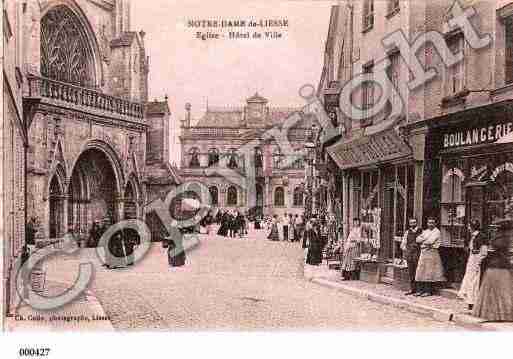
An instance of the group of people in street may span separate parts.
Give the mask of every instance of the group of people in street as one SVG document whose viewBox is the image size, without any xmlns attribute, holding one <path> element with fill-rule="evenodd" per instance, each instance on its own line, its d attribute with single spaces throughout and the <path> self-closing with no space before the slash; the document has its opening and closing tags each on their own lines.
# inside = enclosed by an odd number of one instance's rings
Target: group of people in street
<svg viewBox="0 0 513 359">
<path fill-rule="evenodd" d="M 217 234 L 224 237 L 229 237 L 233 238 L 238 236 L 238 237 L 242 238 L 246 236 L 248 232 L 247 229 L 247 220 L 245 215 L 240 211 L 234 210 L 230 210 L 224 211 L 220 210 L 215 216 L 211 215 L 207 215 L 207 234 L 211 235 L 212 229 L 212 224 L 215 223 L 219 225 L 219 228 Z"/>
<path fill-rule="evenodd" d="M 304 230 L 304 217 L 303 215 L 283 213 L 285 214 L 283 216 L 273 215 L 270 224 L 270 231 L 268 235 L 268 239 L 272 241 L 283 241 L 298 242 L 300 239 Z"/>
<path fill-rule="evenodd" d="M 465 274 L 459 291 L 458 296 L 463 299 L 474 316 L 493 321 L 513 321 L 513 275 L 511 262 L 508 256 L 510 239 L 505 236 L 500 236 L 494 241 L 492 247 L 488 241 L 487 236 L 482 232 L 480 221 L 474 220 L 468 224 L 468 238 L 465 244 L 468 256 Z M 446 279 L 439 250 L 441 239 L 441 232 L 436 226 L 435 218 L 428 218 L 427 227 L 424 231 L 419 227 L 416 219 L 412 218 L 409 222 L 409 228 L 404 234 L 401 246 L 407 261 L 411 290 L 404 295 L 432 296 Z"/>
</svg>

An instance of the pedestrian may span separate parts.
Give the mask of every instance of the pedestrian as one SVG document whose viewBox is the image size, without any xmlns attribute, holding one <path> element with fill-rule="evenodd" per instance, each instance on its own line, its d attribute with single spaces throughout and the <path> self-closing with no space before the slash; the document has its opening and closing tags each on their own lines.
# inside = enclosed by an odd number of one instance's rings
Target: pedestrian
<svg viewBox="0 0 513 359">
<path fill-rule="evenodd" d="M 436 222 L 434 218 L 428 218 L 427 223 L 427 228 L 418 236 L 416 241 L 420 244 L 421 250 L 415 277 L 415 281 L 419 284 L 421 288 L 415 295 L 423 297 L 432 296 L 437 286 L 445 281 L 444 271 L 438 248 L 441 243 L 441 235 L 440 231 L 436 226 Z"/>
<path fill-rule="evenodd" d="M 360 256 L 359 246 L 363 239 L 362 232 L 361 222 L 359 218 L 353 218 L 353 226 L 347 238 L 343 243 L 343 251 L 341 267 L 341 274 L 343 280 L 356 280 L 358 277 L 358 270 L 357 263 L 353 260 Z"/>
<path fill-rule="evenodd" d="M 37 221 L 35 217 L 32 217 L 26 225 L 25 234 L 25 243 L 28 245 L 35 245 L 35 235 L 37 231 L 36 228 L 37 227 L 36 223 Z"/>
<path fill-rule="evenodd" d="M 422 232 L 418 225 L 417 219 L 411 218 L 409 221 L 409 228 L 405 232 L 401 244 L 401 248 L 403 252 L 403 256 L 406 259 L 408 268 L 408 273 L 410 281 L 410 291 L 404 294 L 407 295 L 411 295 L 416 294 L 418 289 L 417 284 L 415 280 L 416 272 L 420 255 L 420 245 L 416 242 L 417 238 Z"/>
<path fill-rule="evenodd" d="M 233 238 L 236 236 L 237 230 L 237 218 L 236 214 L 232 211 L 230 211 L 229 220 L 228 219 L 229 227 L 229 237 Z"/>
<path fill-rule="evenodd" d="M 261 228 L 261 217 L 262 216 L 258 215 L 255 217 L 254 224 L 254 229 L 256 230 L 260 230 Z"/>
<path fill-rule="evenodd" d="M 221 225 L 220 226 L 218 231 L 218 235 L 223 236 L 227 236 L 229 231 L 229 219 L 230 215 L 227 210 L 226 212 L 222 213 L 220 220 Z"/>
<path fill-rule="evenodd" d="M 293 231 L 294 241 L 298 242 L 300 239 L 299 232 L 299 228 L 301 224 L 300 221 L 298 214 L 296 213 L 294 216 L 293 227 Z"/>
<path fill-rule="evenodd" d="M 513 321 L 513 270 L 509 256 L 510 238 L 501 232 L 496 239 L 492 241 L 491 246 L 494 248 L 487 255 L 482 264 L 482 270 L 483 274 L 479 291 L 472 313 L 473 315 L 489 321 Z M 500 229 L 501 231 L 506 229 L 510 230 L 511 223 L 504 223 Z"/>
<path fill-rule="evenodd" d="M 169 236 L 165 238 L 168 242 L 167 249 L 168 263 L 170 267 L 177 267 L 185 265 L 186 255 L 182 245 L 183 235 L 181 232 L 177 232 L 174 236 Z"/>
<path fill-rule="evenodd" d="M 88 243 L 88 247 L 95 247 L 99 244 L 98 243 L 100 236 L 100 228 L 99 223 L 96 219 L 93 223 L 89 233 Z"/>
<path fill-rule="evenodd" d="M 307 225 L 306 234 L 305 234 L 308 238 L 308 250 L 307 254 L 306 263 L 312 265 L 319 265 L 322 261 L 322 242 L 319 230 L 320 229 L 319 225 L 314 222 L 309 222 Z"/>
<path fill-rule="evenodd" d="M 295 224 L 295 222 L 296 218 L 292 215 L 294 214 L 289 214 L 289 218 L 290 228 L 289 230 L 290 240 L 292 242 L 296 241 Z"/>
<path fill-rule="evenodd" d="M 481 264 L 487 254 L 488 248 L 486 239 L 480 229 L 480 222 L 477 220 L 473 220 L 469 225 L 470 238 L 468 244 L 464 247 L 468 248 L 469 254 L 464 277 L 458 295 L 461 298 L 465 301 L 470 311 L 473 309 L 473 306 L 478 295 L 479 291 L 481 272 Z"/>
<path fill-rule="evenodd" d="M 279 236 L 278 227 L 278 220 L 276 215 L 274 215 L 272 221 L 270 233 L 269 232 L 268 239 L 270 239 L 272 241 L 278 241 L 280 240 Z"/>
<path fill-rule="evenodd" d="M 289 239 L 289 230 L 290 220 L 288 215 L 285 211 L 282 222 L 283 234 L 283 241 L 288 241 Z"/>
</svg>

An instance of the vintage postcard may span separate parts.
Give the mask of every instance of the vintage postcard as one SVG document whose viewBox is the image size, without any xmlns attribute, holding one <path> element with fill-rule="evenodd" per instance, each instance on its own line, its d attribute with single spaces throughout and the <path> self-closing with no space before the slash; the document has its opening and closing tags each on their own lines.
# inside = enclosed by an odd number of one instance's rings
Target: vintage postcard
<svg viewBox="0 0 513 359">
<path fill-rule="evenodd" d="M 3 0 L 3 84 L 1 213 L 2 275 L 2 328 L 7 333 L 166 331 L 362 331 L 496 331 L 513 329 L 513 0 L 448 0 L 422 1 L 386 0 L 298 1 L 59 0 Z M 20 347 L 18 356 L 48 356 L 43 347 Z"/>
</svg>

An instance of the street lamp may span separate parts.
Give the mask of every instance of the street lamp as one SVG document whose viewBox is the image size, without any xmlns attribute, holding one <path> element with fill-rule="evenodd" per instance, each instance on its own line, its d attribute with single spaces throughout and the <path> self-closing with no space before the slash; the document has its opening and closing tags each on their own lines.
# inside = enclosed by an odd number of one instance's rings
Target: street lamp
<svg viewBox="0 0 513 359">
<path fill-rule="evenodd" d="M 314 166 L 314 162 L 317 144 L 318 138 L 317 140 L 319 130 L 318 126 L 314 123 L 311 128 L 308 132 L 308 138 L 304 145 L 305 150 L 307 158 L 306 159 L 308 166 L 306 178 L 306 183 L 307 197 L 305 201 L 305 216 L 307 219 L 311 216 L 313 208 L 313 194 Z"/>
</svg>

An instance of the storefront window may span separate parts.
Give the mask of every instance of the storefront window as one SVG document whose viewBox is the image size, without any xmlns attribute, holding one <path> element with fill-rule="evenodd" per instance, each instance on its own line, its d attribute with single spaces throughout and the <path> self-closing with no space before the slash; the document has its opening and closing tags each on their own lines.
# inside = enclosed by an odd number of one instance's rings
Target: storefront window
<svg viewBox="0 0 513 359">
<path fill-rule="evenodd" d="M 466 178 L 465 173 L 464 160 L 449 161 L 443 164 L 442 177 L 441 210 L 441 221 L 442 243 L 445 246 L 462 246 L 464 240 L 465 214 L 466 216 L 465 194 L 464 183 Z"/>
</svg>

